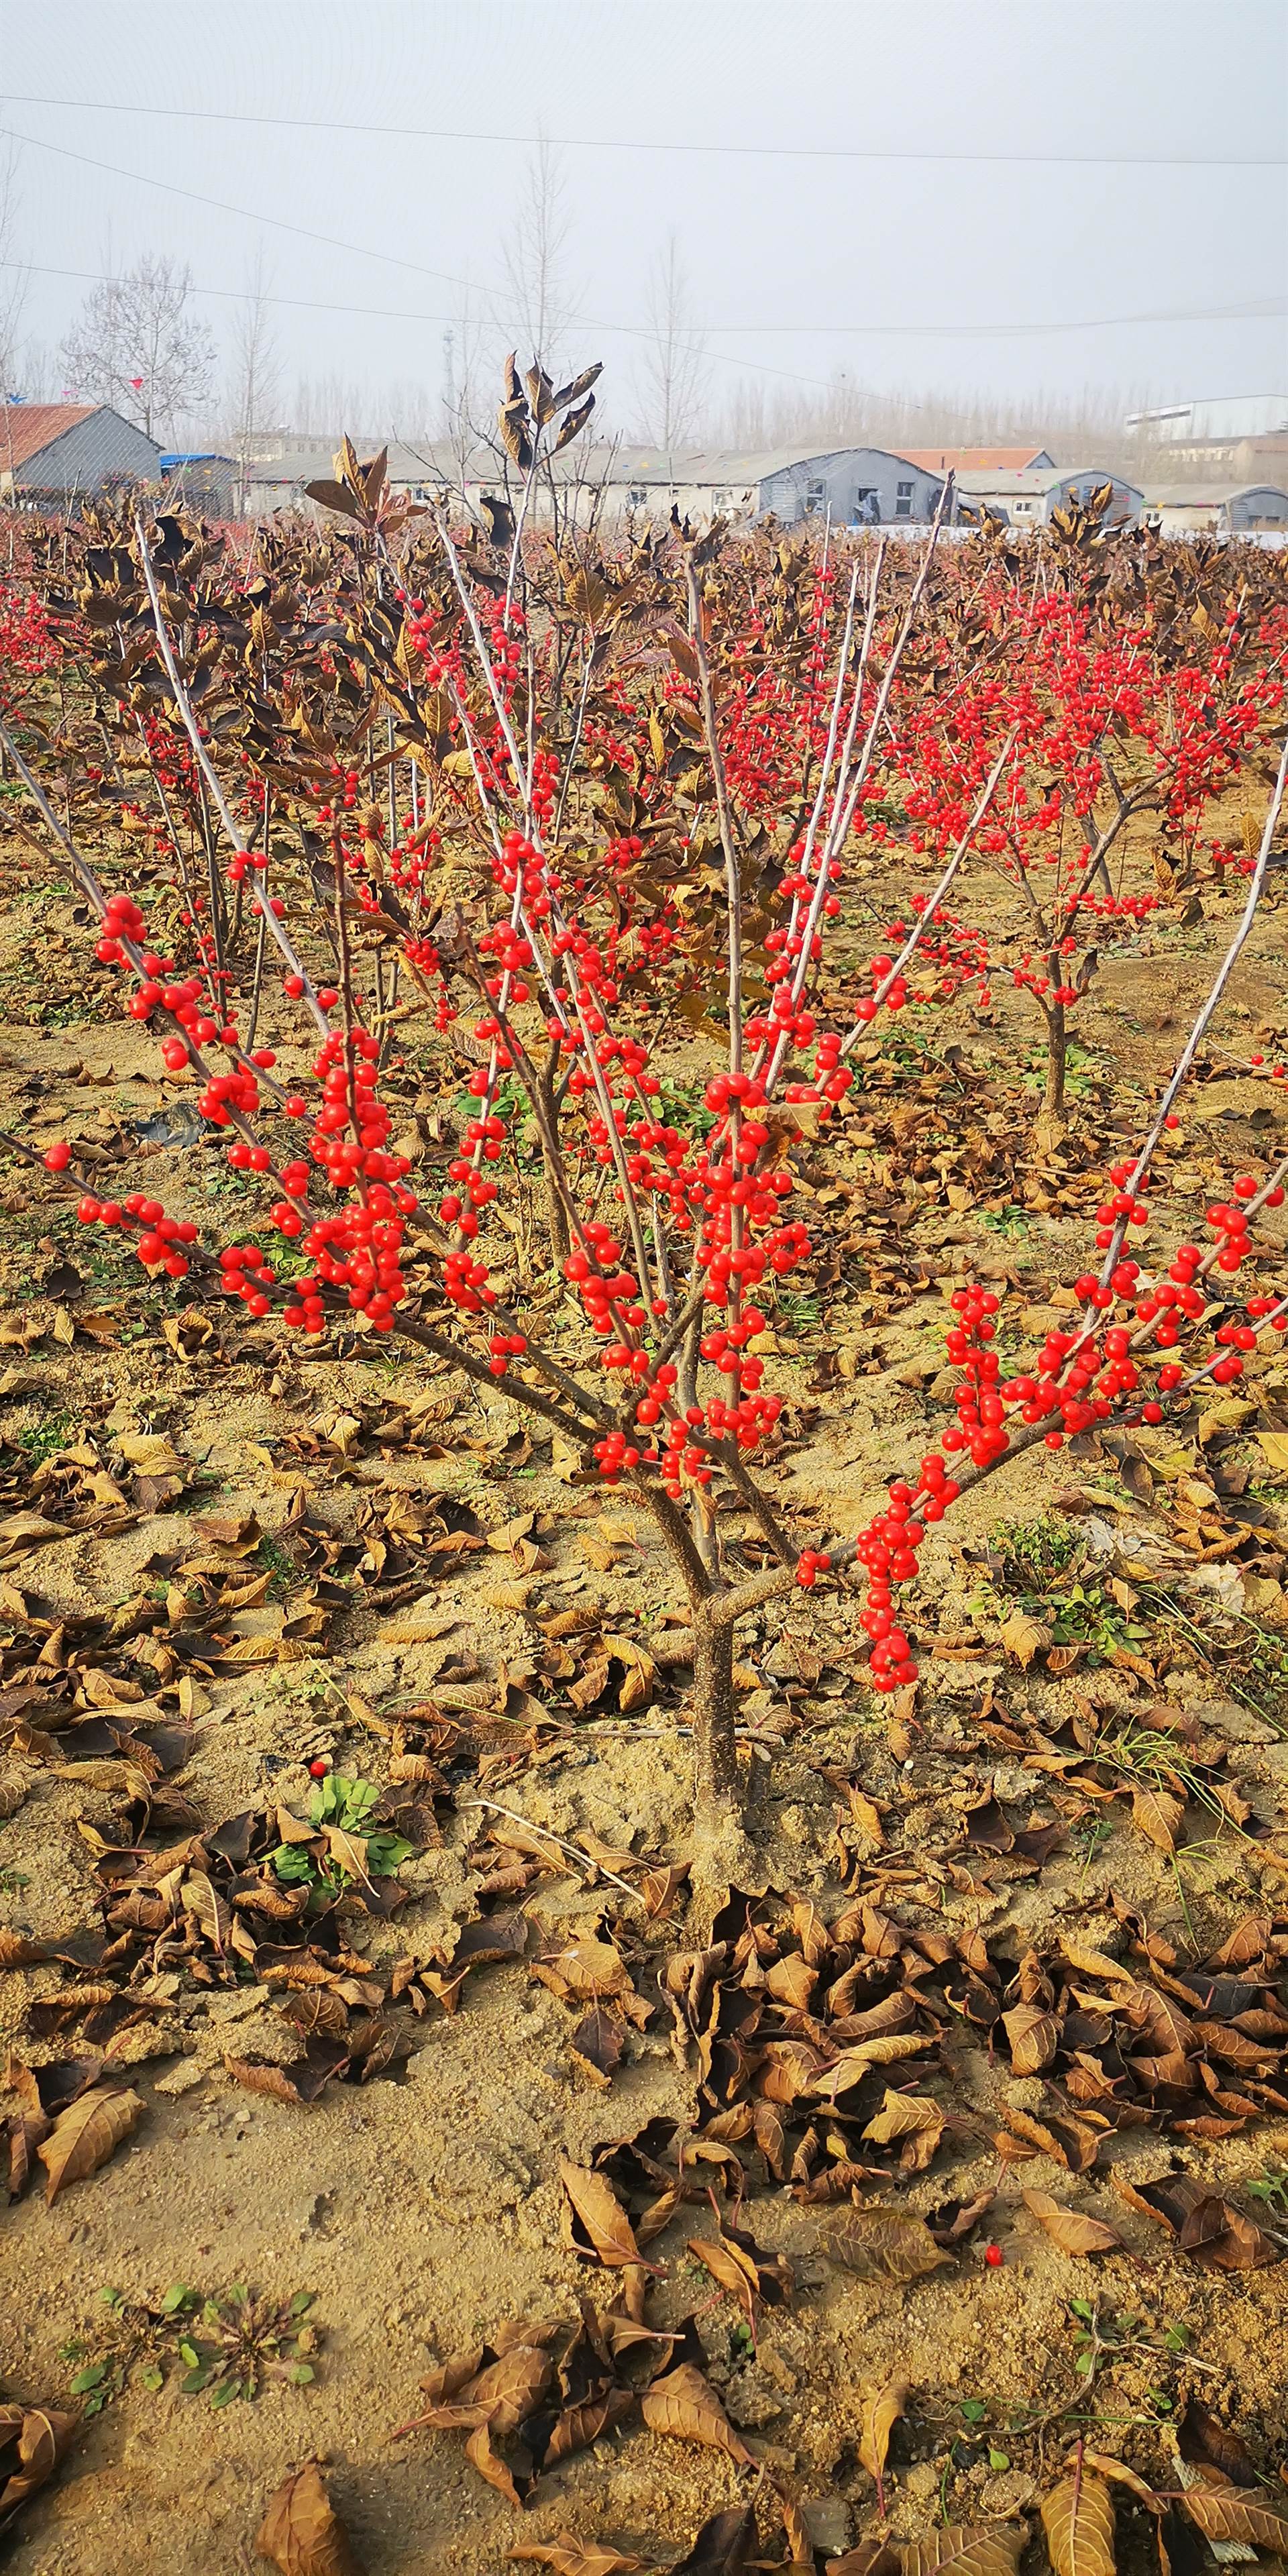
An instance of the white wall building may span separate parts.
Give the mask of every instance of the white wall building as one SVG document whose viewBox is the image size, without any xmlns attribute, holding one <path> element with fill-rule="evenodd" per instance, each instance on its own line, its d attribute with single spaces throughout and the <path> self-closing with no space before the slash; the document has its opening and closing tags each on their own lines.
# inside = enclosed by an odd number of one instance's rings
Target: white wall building
<svg viewBox="0 0 1288 2576">
<path fill-rule="evenodd" d="M 1143 431 L 1159 441 L 1183 447 L 1238 443 L 1249 438 L 1288 434 L 1288 394 L 1272 394 L 1226 397 L 1169 404 L 1126 416 L 1124 427 L 1129 432 Z"/>
<path fill-rule="evenodd" d="M 667 456 L 651 445 L 573 445 L 551 468 L 563 507 L 581 525 L 596 517 L 616 521 L 632 514 L 667 520 L 673 507 L 696 522 L 717 516 L 750 521 L 770 516 L 787 525 L 826 516 L 836 525 L 921 524 L 933 516 L 944 478 L 892 453 L 869 448 L 783 448 L 767 451 L 677 450 Z M 447 489 L 476 510 L 482 497 L 514 498 L 503 458 L 487 448 L 465 455 L 442 442 L 424 445 L 390 444 L 387 465 L 392 485 L 424 501 Z M 333 451 L 292 441 L 281 455 L 247 464 L 247 515 L 258 516 L 302 502 L 308 483 L 333 478 Z M 538 522 L 550 518 L 550 485 L 542 476 L 530 507 Z"/>
<path fill-rule="evenodd" d="M 956 518 L 988 515 L 1020 528 L 1047 526 L 1055 512 L 1072 502 L 1085 503 L 1095 491 L 1109 483 L 1113 491 L 1105 523 L 1112 526 L 1130 524 L 1139 516 L 1144 494 L 1107 468 L 1092 465 L 1081 468 L 1043 468 L 1018 471 L 964 471 L 957 479 Z"/>
<path fill-rule="evenodd" d="M 1267 484 L 1238 486 L 1193 484 L 1151 488 L 1146 494 L 1142 513 L 1145 523 L 1165 535 L 1205 532 L 1221 534 L 1288 529 L 1288 491 Z"/>
</svg>

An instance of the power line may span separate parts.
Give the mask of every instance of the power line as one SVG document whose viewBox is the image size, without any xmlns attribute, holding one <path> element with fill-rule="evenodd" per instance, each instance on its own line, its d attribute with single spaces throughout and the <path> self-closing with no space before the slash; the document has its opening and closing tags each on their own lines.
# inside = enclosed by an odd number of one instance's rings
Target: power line
<svg viewBox="0 0 1288 2576">
<path fill-rule="evenodd" d="M 492 291 L 454 272 L 446 272 L 390 252 L 356 244 L 280 218 L 248 209 L 142 172 L 133 171 L 1 126 L 0 133 L 27 147 L 225 213 L 277 231 L 283 231 L 325 247 L 394 266 L 481 294 Z"/>
<path fill-rule="evenodd" d="M 531 148 L 543 142 L 560 149 L 697 156 L 883 163 L 993 165 L 1032 167 L 1190 169 L 1281 169 L 1288 166 L 1283 156 L 969 151 L 778 144 L 752 144 L 594 136 L 558 136 L 447 129 L 273 115 L 256 112 L 154 106 L 131 102 L 59 98 L 8 92 L 12 103 L 179 120 L 192 120 L 382 138 Z"/>
<path fill-rule="evenodd" d="M 1214 308 L 1173 308 L 1129 315 L 1070 321 L 1030 321 L 966 324 L 919 322 L 882 323 L 856 322 L 704 324 L 698 338 L 708 333 L 762 336 L 813 336 L 999 338 L 1076 332 L 1164 323 L 1280 318 L 1288 309 L 1288 299 L 1274 297 Z M 369 306 L 280 294 L 265 290 L 259 300 L 288 308 L 433 325 L 455 322 L 455 314 Z M 112 274 L 17 260 L 0 260 L 0 267 L 88 282 L 116 282 Z M 247 301 L 247 290 L 193 284 L 190 291 L 203 296 L 238 302 Z M 591 320 L 581 327 L 647 338 L 654 336 L 642 327 Z M 718 363 L 752 367 L 762 364 L 736 355 L 712 352 Z M 796 375 L 795 371 L 762 366 L 762 372 L 791 376 L 793 381 L 823 384 L 826 380 Z"/>
<path fill-rule="evenodd" d="M 432 325 L 457 324 L 460 315 L 341 303 L 332 298 L 314 300 L 264 291 L 259 301 L 292 309 Z M 714 363 L 768 375 L 793 384 L 808 385 L 830 393 L 833 389 L 828 380 L 735 354 L 711 351 L 707 353 Z M 85 271 L 22 260 L 0 259 L 0 269 L 13 269 L 29 275 L 55 276 L 90 283 L 117 283 L 112 272 Z M 240 303 L 248 301 L 247 290 L 207 286 L 192 282 L 189 291 L 199 296 Z M 639 326 L 603 323 L 586 323 L 587 330 L 615 332 L 651 340 L 653 336 Z"/>
</svg>

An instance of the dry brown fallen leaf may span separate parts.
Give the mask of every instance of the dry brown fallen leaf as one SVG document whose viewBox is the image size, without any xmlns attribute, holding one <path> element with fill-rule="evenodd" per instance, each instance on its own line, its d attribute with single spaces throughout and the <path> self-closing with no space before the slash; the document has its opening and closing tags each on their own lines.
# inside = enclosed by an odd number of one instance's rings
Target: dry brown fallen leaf
<svg viewBox="0 0 1288 2576">
<path fill-rule="evenodd" d="M 1022 2195 L 1025 2204 L 1060 2251 L 1072 2257 L 1124 2249 L 1124 2240 L 1113 2227 L 1094 2217 L 1062 2206 L 1046 2193 L 1025 2188 Z"/>
<path fill-rule="evenodd" d="M 1054 2058 L 1059 2038 L 1059 2025 L 1054 2015 L 1032 2004 L 1020 2003 L 1002 2015 L 1002 2022 L 1010 2047 L 1014 2072 L 1018 2076 L 1027 2076 L 1041 2072 Z"/>
<path fill-rule="evenodd" d="M 634 2556 L 623 2555 L 605 2543 L 579 2540 L 573 2533 L 561 2532 L 553 2543 L 534 2543 L 512 2548 L 507 2552 L 507 2563 L 522 2562 L 544 2566 L 554 2571 L 554 2576 L 626 2576 L 626 2572 L 641 2570 L 647 2563 Z"/>
<path fill-rule="evenodd" d="M 1080 2446 L 1066 2462 L 1066 2467 L 1075 2468 L 1080 2455 L 1084 2472 L 1095 2471 L 1112 2482 L 1126 2485 L 1155 2515 L 1164 2509 L 1157 2494 L 1136 2472 L 1115 2456 Z"/>
<path fill-rule="evenodd" d="M 922 2172 L 930 2164 L 943 2136 L 946 2118 L 939 2104 L 929 2097 L 902 2094 L 888 2087 L 880 2110 L 861 2132 L 863 2140 L 883 2145 L 898 2143 L 901 2147 L 900 2164 L 905 2172 Z"/>
<path fill-rule="evenodd" d="M 953 2257 L 938 2246 L 921 2218 L 894 2207 L 875 2204 L 853 2210 L 825 2248 L 832 2259 L 862 2278 L 909 2282 L 952 2262 Z"/>
<path fill-rule="evenodd" d="M 1207 2269 L 1227 2272 L 1262 2267 L 1284 2260 L 1283 2243 L 1268 2235 L 1251 2217 L 1217 2193 L 1206 2191 L 1197 2180 L 1182 2173 L 1171 2173 L 1136 2190 L 1127 2179 L 1125 2169 L 1116 2167 L 1111 2175 L 1115 2187 L 1129 2204 L 1163 2223 L 1176 2238 L 1182 2250 Z"/>
<path fill-rule="evenodd" d="M 1227 2426 L 1198 2398 L 1191 2396 L 1186 2402 L 1178 2428 L 1178 2446 L 1181 2460 L 1198 2467 L 1209 2484 L 1246 2487 L 1260 2484 L 1250 2452 L 1240 2436 Z"/>
<path fill-rule="evenodd" d="M 742 2309 L 748 2325 L 754 2331 L 760 2291 L 759 2273 L 753 2261 L 722 2234 L 715 2243 L 699 2239 L 688 2240 L 686 2251 L 704 2265 L 720 2286 Z"/>
<path fill-rule="evenodd" d="M 815 2563 L 813 2547 L 809 2526 L 800 2505 L 778 2488 L 777 2500 L 783 2524 L 786 2549 L 785 2570 L 805 2570 L 812 2576 Z"/>
<path fill-rule="evenodd" d="M 1107 2480 L 1079 2463 L 1040 2504 L 1041 2518 L 1056 2576 L 1115 2576 L 1115 2520 L 1111 2488 Z"/>
<path fill-rule="evenodd" d="M 701 2526 L 687 2555 L 670 2570 L 670 2576 L 743 2576 L 753 2562 L 750 2555 L 757 2545 L 757 2520 L 754 2500 L 741 2507 L 735 2506 L 719 2512 Z"/>
<path fill-rule="evenodd" d="M 1284 2260 L 1284 2242 L 1269 2235 L 1246 2214 L 1217 2193 L 1201 2196 L 1187 2215 L 1178 2239 L 1181 2248 L 1209 2269 L 1231 2272 L 1261 2267 Z"/>
<path fill-rule="evenodd" d="M 63 2186 L 87 2177 L 109 2158 L 124 2137 L 133 2130 L 144 2108 L 141 2098 L 131 2089 L 111 2092 L 88 2092 L 60 2115 L 50 2136 L 37 2149 L 47 2171 L 46 2204 L 50 2206 Z"/>
<path fill-rule="evenodd" d="M 4 2528 L 34 2493 L 47 2483 L 62 2460 L 79 2425 L 78 2413 L 61 2413 L 13 2402 L 0 2405 L 0 2528 Z"/>
<path fill-rule="evenodd" d="M 479 2423 L 470 2433 L 465 2445 L 465 2456 L 483 2479 L 505 2498 L 517 2510 L 521 2510 L 524 2499 L 515 2483 L 514 2476 L 504 2456 L 493 2447 L 489 2423 Z"/>
<path fill-rule="evenodd" d="M 1245 2488 L 1196 2485 L 1183 2490 L 1180 2500 L 1183 2509 L 1209 2541 L 1236 2542 L 1266 2551 L 1280 2558 L 1288 2558 L 1288 2509 L 1282 2509 L 1269 2497 Z"/>
<path fill-rule="evenodd" d="M 257 2552 L 281 2570 L 281 2576 L 363 2576 L 343 2524 L 331 2504 L 318 2462 L 310 2461 L 287 2477 L 272 2496 L 256 2539 Z"/>
<path fill-rule="evenodd" d="M 1169 1858 L 1173 1855 L 1184 1814 L 1184 1801 L 1168 1792 L 1152 1788 L 1137 1787 L 1132 1790 L 1132 1824 Z"/>
<path fill-rule="evenodd" d="M 879 2508 L 884 2517 L 884 2472 L 890 2437 L 894 2425 L 903 2415 L 910 2382 L 903 2379 L 893 2379 L 881 2385 L 867 2387 L 863 2392 L 860 2422 L 859 2456 L 862 2464 L 876 2482 Z"/>
<path fill-rule="evenodd" d="M 925 2540 L 905 2545 L 902 2555 L 902 2576 L 939 2576 L 939 2571 L 951 2571 L 951 2576 L 1013 2576 L 1028 2533 L 1022 2525 L 991 2524 L 982 2526 L 952 2526 L 931 2533 Z"/>
<path fill-rule="evenodd" d="M 715 2394 L 701 2372 L 691 2364 L 683 2364 L 652 2382 L 641 2398 L 642 2419 L 651 2430 L 724 2451 L 733 2461 L 749 2465 L 752 2456 L 728 2420 Z"/>
<path fill-rule="evenodd" d="M 566 2195 L 599 2260 L 609 2268 L 640 2262 L 639 2249 L 629 2219 L 604 2177 L 562 2158 L 559 2169 Z"/>
<path fill-rule="evenodd" d="M 999 1637 L 1005 1651 L 1026 1670 L 1038 1653 L 1052 1643 L 1052 1632 L 1043 1622 L 1022 1611 L 1016 1611 L 1000 1624 Z"/>
</svg>

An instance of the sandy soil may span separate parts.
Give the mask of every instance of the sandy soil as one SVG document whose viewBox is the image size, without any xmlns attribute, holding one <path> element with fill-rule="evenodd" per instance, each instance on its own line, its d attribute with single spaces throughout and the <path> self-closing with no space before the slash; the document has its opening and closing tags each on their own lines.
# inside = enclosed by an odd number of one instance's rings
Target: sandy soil
<svg viewBox="0 0 1288 2576">
<path fill-rule="evenodd" d="M 299 2107 L 241 2090 L 224 2054 L 290 2057 L 297 2040 L 262 1985 L 182 1989 L 124 2039 L 145 2116 L 111 2161 L 48 2208 L 34 2190 L 4 2214 L 0 2376 L 5 2391 L 58 2404 L 76 2367 L 63 2348 L 99 2334 L 104 2288 L 155 2301 L 170 2283 L 316 2292 L 317 2381 L 212 2413 L 205 2399 L 130 2385 L 91 2424 L 9 2542 L 13 2576 L 206 2576 L 250 2568 L 261 2506 L 291 2461 L 321 2455 L 368 2576 L 464 2576 L 501 2567 L 508 2547 L 570 2527 L 666 2561 L 750 2481 L 727 2457 L 629 2425 L 545 2477 L 521 2516 L 470 2469 L 457 2432 L 389 2436 L 419 2408 L 417 2381 L 433 2362 L 520 2315 L 568 2318 L 603 2281 L 569 2245 L 557 2161 L 695 2110 L 694 2068 L 677 2060 L 660 2004 L 603 2091 L 572 2056 L 570 2011 L 519 1962 L 475 1971 L 456 2015 L 427 2018 L 404 2070 Z M 404 1502 L 468 1504 L 483 1534 L 532 1514 L 526 1542 L 432 1560 L 373 1603 L 369 1575 L 318 1637 L 283 1638 L 281 1597 L 242 1613 L 238 1635 L 278 1640 L 275 1660 L 207 1675 L 181 1788 L 208 1827 L 266 1796 L 298 1802 L 315 1752 L 381 1782 L 397 1713 L 430 1698 L 487 1733 L 483 1771 L 461 1765 L 438 1843 L 406 1864 L 412 1898 L 391 1925 L 346 1918 L 370 1960 L 429 1955 L 477 1912 L 477 1795 L 576 1843 L 588 1833 L 664 1864 L 686 1852 L 688 1756 L 680 1675 L 666 1676 L 639 1717 L 571 1710 L 542 1666 L 535 1612 L 584 1611 L 588 1628 L 648 1641 L 676 1595 L 647 1523 L 617 1502 L 569 1484 L 500 1398 L 481 1404 L 437 1368 L 380 1353 L 301 1361 L 277 1332 L 215 1324 L 192 1348 L 131 1325 L 124 1265 L 87 1245 L 12 1163 L 4 1182 L 0 1437 L 5 1465 L 90 1437 L 110 1460 L 121 1434 L 163 1432 L 185 1464 L 188 1488 L 115 1529 L 76 1529 L 8 1574 L 49 1620 L 126 1600 L 191 1545 L 194 1514 L 254 1515 L 288 1567 L 299 1494 L 357 1563 L 374 1514 Z M 801 2284 L 748 2357 L 685 2240 L 714 2230 L 705 2208 L 684 2209 L 655 2242 L 651 2321 L 698 2311 L 712 2380 L 756 2455 L 810 2510 L 818 2546 L 835 2552 L 875 2527 L 874 2488 L 855 2451 L 859 2384 L 900 2375 L 913 2389 L 892 2456 L 891 2525 L 900 2536 L 1028 2504 L 1066 2453 L 1077 2327 L 1070 2300 L 1096 2300 L 1148 2342 L 1184 2325 L 1184 2351 L 1129 2350 L 1098 2384 L 1102 2446 L 1166 2462 L 1166 2423 L 1192 2389 L 1270 2464 L 1284 2446 L 1284 2268 L 1209 2274 L 1113 2191 L 1115 2165 L 1141 2180 L 1166 2169 L 1170 2145 L 1148 2126 L 1112 2135 L 1093 2173 L 1073 2180 L 1041 2154 L 1004 2174 L 990 2224 L 1005 2261 L 989 2269 L 977 2236 L 957 2263 L 906 2289 L 852 2279 L 828 2257 L 837 2214 L 767 2190 L 748 2209 L 759 2242 L 786 2250 Z M 979 1262 L 1005 1289 L 1004 1317 L 1041 1307 L 1083 1256 L 1049 1151 L 967 1208 L 899 1180 L 885 1192 L 906 1275 L 842 1249 L 811 1312 L 780 1317 L 775 1371 L 796 1402 L 779 1499 L 813 1529 L 854 1527 L 936 1418 L 938 1274 Z M 1006 1670 L 999 1650 L 928 1662 L 908 1752 L 856 1678 L 855 1606 L 827 1596 L 748 1630 L 742 1645 L 759 1882 L 839 1910 L 832 1768 L 901 1810 L 904 1845 L 932 1840 L 964 1793 L 1018 1784 L 972 1723 L 990 1681 L 1053 1729 L 1078 1684 Z M 150 1045 L 87 1001 L 68 903 L 38 890 L 0 921 L 0 1115 L 40 1142 L 66 1127 L 70 1085 L 81 1136 L 136 1140 L 113 1185 L 149 1180 L 196 1214 L 220 1205 L 218 1158 L 189 1142 L 176 1087 L 156 1081 Z M 1063 1923 L 1092 1947 L 1111 1936 L 1115 1895 L 1173 1940 L 1215 1943 L 1250 1906 L 1283 1905 L 1284 1876 L 1243 1840 L 1215 1838 L 1183 1895 L 1164 1857 L 1124 1821 L 1026 1876 L 908 1906 L 908 1920 L 1039 1946 Z M 30 1794 L 0 1833 L 0 1922 L 53 1942 L 99 1923 L 88 1825 L 111 1835 L 113 1794 L 18 1761 Z M 1109 962 L 1078 1037 L 1124 1107 L 1149 1086 L 1204 977 L 1213 925 L 1156 931 L 1157 963 Z M 968 1627 L 978 1551 L 996 1519 L 1033 1517 L 1075 1473 L 1036 1455 L 965 1505 L 928 1551 L 920 1617 L 928 1643 Z M 1237 1072 L 1202 1089 L 1173 1159 L 1179 1195 L 1202 1192 L 1214 1155 L 1264 1152 L 1288 1105 Z M 1225 1732 L 1244 1793 L 1282 1812 L 1288 1751 L 1275 1724 L 1178 1668 L 1163 1692 Z M 1282 1017 L 1286 914 L 1268 913 L 1221 1031 L 1234 1057 Z M 1183 2153 L 1185 2170 L 1232 2193 L 1288 2152 L 1288 2124 L 1268 2119 Z M 537 1931 L 571 1939 L 612 1913 L 611 1892 L 577 1869 L 541 1877 L 521 1900 Z M 1061 2254 L 1023 2208 L 1021 2188 L 1046 2190 L 1119 2226 L 1127 2250 L 1092 2259 Z M 964 2137 L 898 2193 L 922 2212 L 998 2183 L 997 2155 Z M 1041 2102 L 981 2045 L 950 2050 L 951 2098 L 996 2126 L 1009 2099 Z M 0 1977 L 0 2036 L 28 2063 L 69 2054 L 74 2042 L 32 2040 L 26 2014 L 61 1974 L 44 1965 Z M 966 1066 L 1013 1067 L 1033 1034 L 1018 1005 L 967 1044 Z M 383 1450 L 372 1426 L 400 1407 L 422 1408 L 420 1437 Z M 653 1973 L 685 1938 L 682 1915 L 651 1937 Z M 531 1692 L 555 1723 L 504 1714 Z M 959 2409 L 978 2397 L 990 2408 L 983 2437 Z"/>
</svg>

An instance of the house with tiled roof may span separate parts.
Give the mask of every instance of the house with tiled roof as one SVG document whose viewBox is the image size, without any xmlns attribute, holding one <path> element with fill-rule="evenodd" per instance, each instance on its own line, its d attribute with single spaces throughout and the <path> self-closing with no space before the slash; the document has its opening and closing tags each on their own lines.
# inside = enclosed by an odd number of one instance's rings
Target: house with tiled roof
<svg viewBox="0 0 1288 2576">
<path fill-rule="evenodd" d="M 907 449 L 902 452 L 907 462 L 924 471 L 943 476 L 949 473 L 1000 471 L 1018 472 L 1052 469 L 1054 461 L 1045 448 L 1034 448 L 1030 445 L 948 446 L 918 450 Z"/>
<path fill-rule="evenodd" d="M 135 481 L 156 481 L 161 450 L 158 443 L 109 406 L 77 403 L 50 404 L 10 400 L 0 403 L 0 498 L 30 507 L 67 508 L 112 486 Z"/>
</svg>

